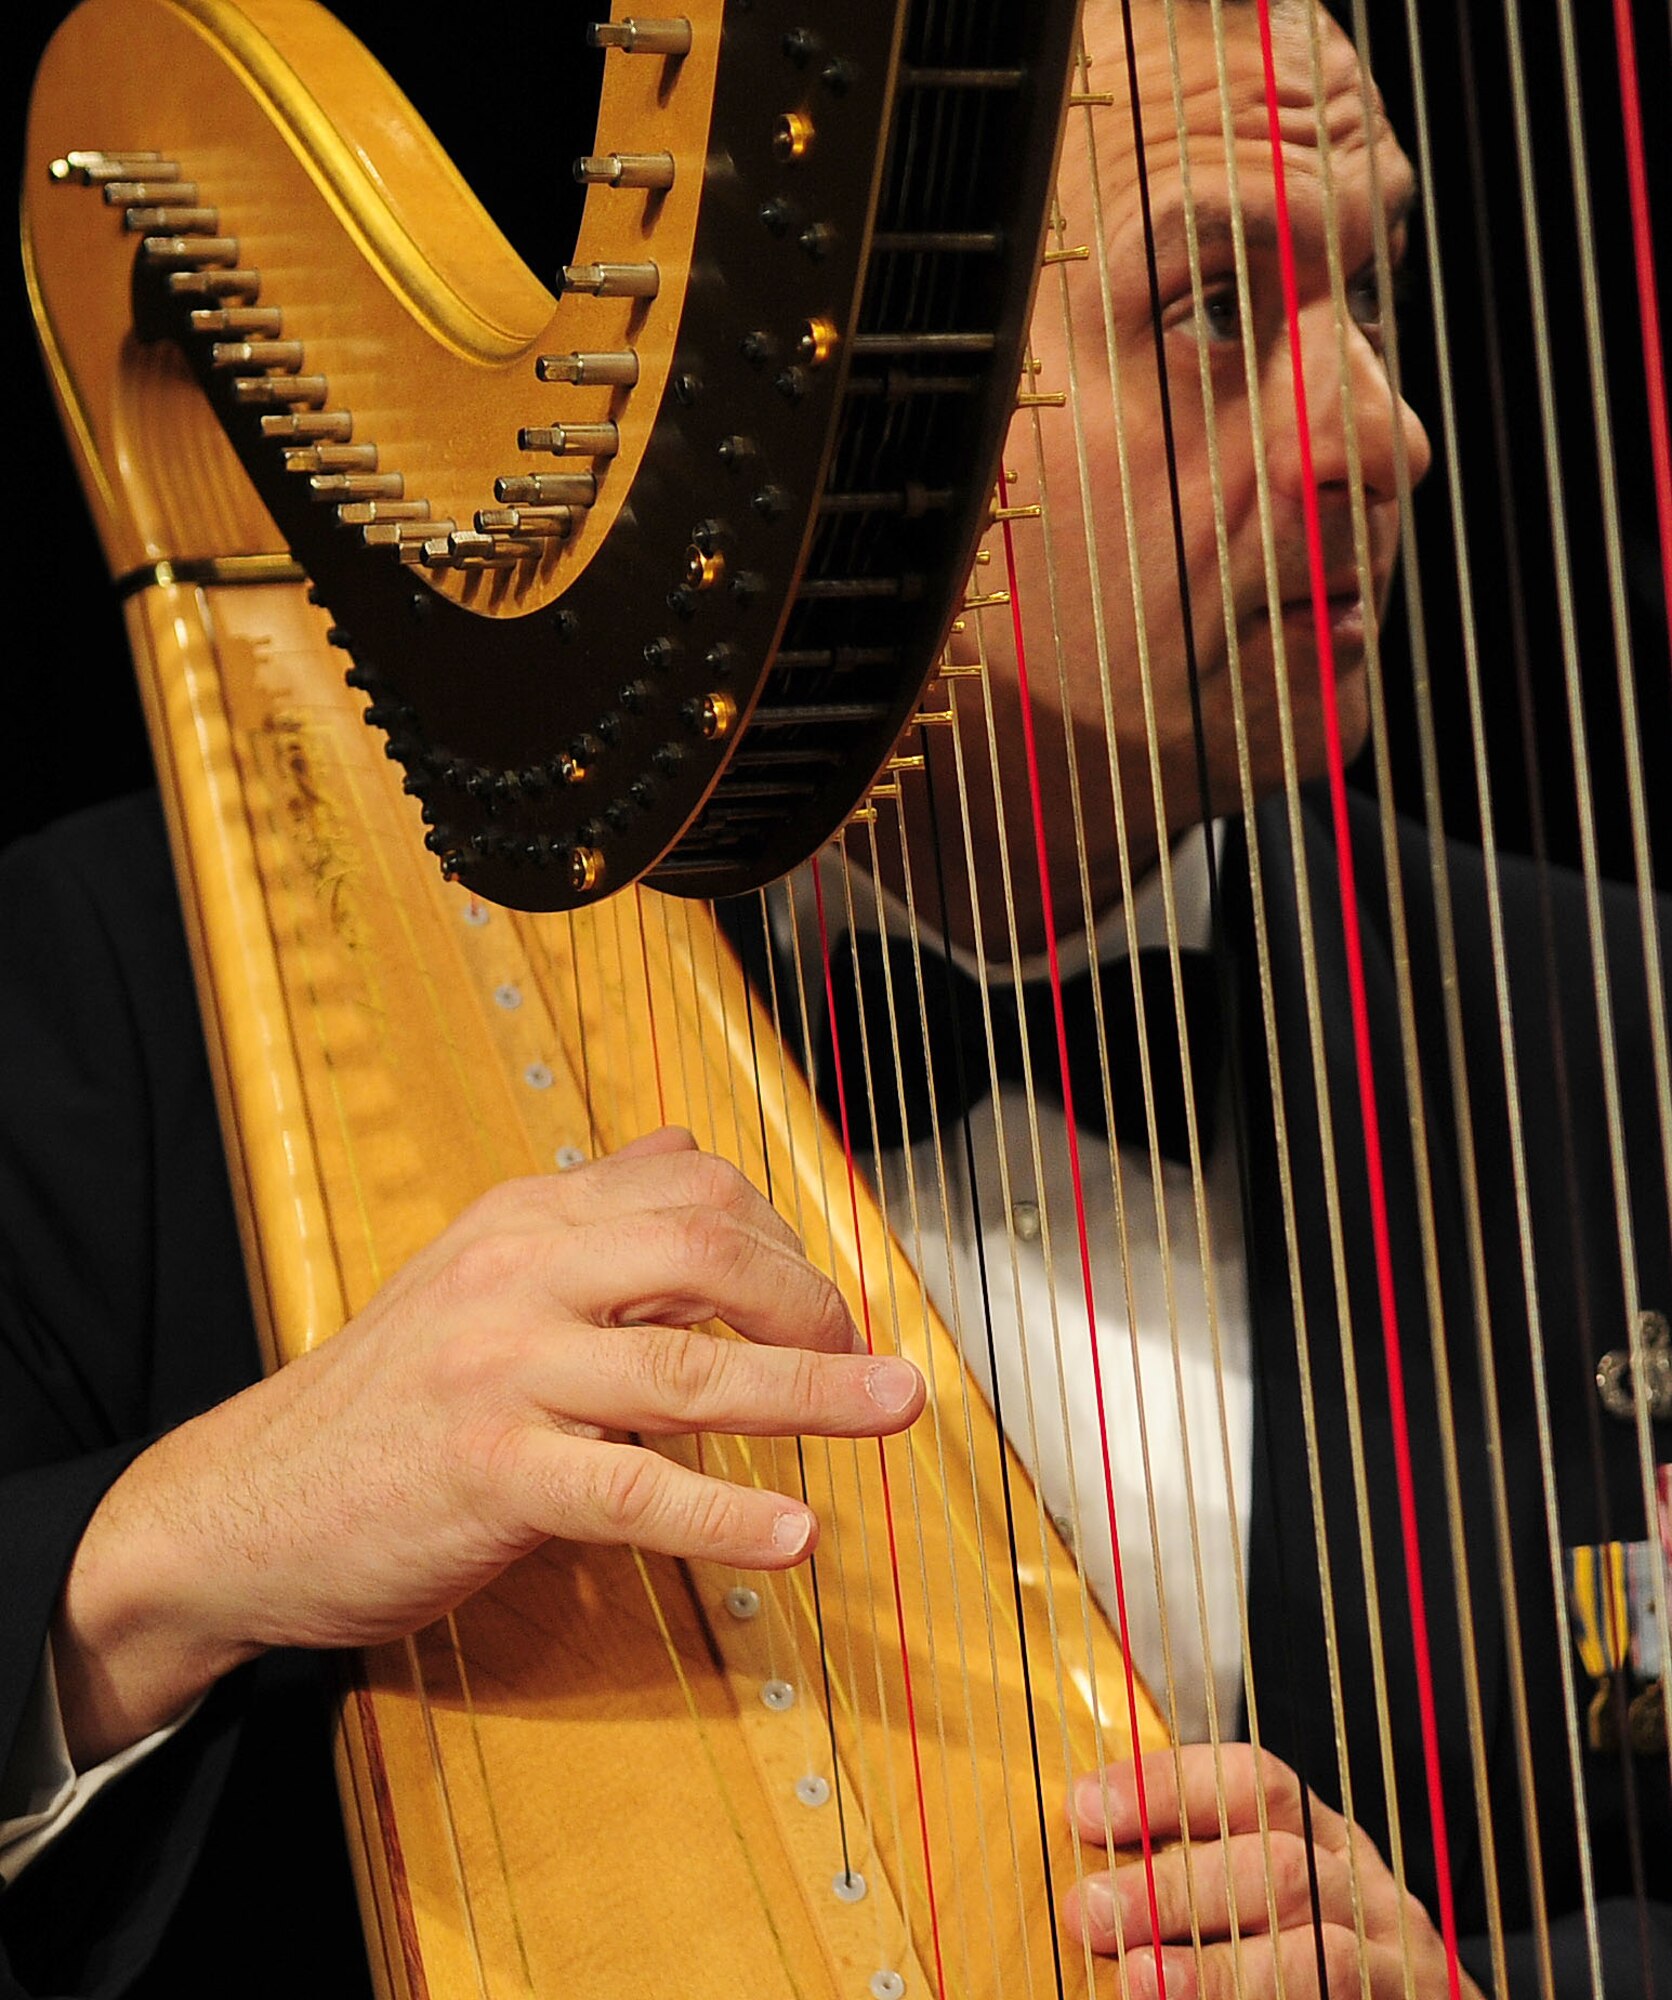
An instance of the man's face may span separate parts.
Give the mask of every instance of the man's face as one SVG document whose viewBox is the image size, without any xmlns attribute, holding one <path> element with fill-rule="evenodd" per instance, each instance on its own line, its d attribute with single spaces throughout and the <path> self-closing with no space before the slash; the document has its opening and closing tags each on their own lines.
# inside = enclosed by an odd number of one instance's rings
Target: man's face
<svg viewBox="0 0 1672 2000">
<path fill-rule="evenodd" d="M 1046 268 L 1032 332 L 1040 392 L 1070 391 L 1069 405 L 1020 416 L 1008 450 L 1013 504 L 1044 500 L 1048 524 L 1023 520 L 1012 529 L 1060 929 L 1074 922 L 1081 828 L 1095 906 L 1119 896 L 1109 716 L 1134 874 L 1147 869 L 1161 842 L 1202 818 L 1173 507 L 1175 481 L 1214 812 L 1241 806 L 1233 660 L 1241 677 L 1246 745 L 1256 797 L 1283 784 L 1278 672 L 1286 674 L 1300 776 L 1319 774 L 1327 759 L 1306 535 L 1306 500 L 1257 8 L 1226 0 L 1221 49 L 1207 0 L 1137 0 L 1132 9 L 1145 153 L 1140 173 L 1119 0 L 1089 0 L 1085 24 L 1092 92 L 1113 92 L 1113 106 L 1072 113 L 1058 181 L 1064 245 L 1092 250 Z M 1275 3 L 1273 25 L 1285 179 L 1299 298 L 1298 314 L 1343 750 L 1351 758 L 1368 730 L 1364 649 L 1387 598 L 1398 546 L 1400 478 L 1421 479 L 1430 457 L 1421 423 L 1391 392 L 1383 356 L 1375 224 L 1383 216 L 1392 266 L 1400 264 L 1414 177 L 1345 36 L 1308 0 Z M 1023 935 L 1038 940 L 1013 651 L 1004 614 L 988 614 L 986 638 L 1004 807 Z M 1141 197 L 1148 191 L 1173 446 L 1169 461 Z M 971 802 L 981 823 L 986 740 L 965 706 Z M 1079 828 L 1068 810 L 1063 757 L 1071 738 L 1083 795 Z M 1199 286 L 1193 289 L 1186 178 L 1199 252 Z M 1235 219 L 1246 243 L 1247 293 L 1238 286 Z M 1157 810 L 1150 776 L 1151 716 L 1162 800 Z M 984 583 L 1003 584 L 998 547 Z M 1355 547 L 1355 500 L 1362 494 L 1361 551 Z"/>
<path fill-rule="evenodd" d="M 1306 501 L 1257 8 L 1225 0 L 1221 47 L 1207 0 L 1154 0 L 1131 6 L 1145 153 L 1140 175 L 1120 0 L 1087 0 L 1088 88 L 1115 103 L 1072 112 L 1057 182 L 1068 258 L 1046 268 L 1032 330 L 1037 390 L 1068 393 L 1068 407 L 1021 412 L 1006 451 L 1014 505 L 1042 500 L 1047 519 L 1012 527 L 1058 933 L 1077 926 L 1082 855 L 1096 915 L 1123 892 L 1116 824 L 1124 828 L 1131 874 L 1143 876 L 1164 841 L 1202 819 L 1173 504 L 1176 493 L 1214 813 L 1241 810 L 1240 744 L 1245 744 L 1256 799 L 1284 783 L 1279 675 L 1287 679 L 1297 772 L 1305 779 L 1327 768 L 1306 530 Z M 1413 175 L 1341 31 L 1308 0 L 1273 0 L 1284 165 L 1342 747 L 1351 757 L 1367 736 L 1366 644 L 1386 603 L 1400 532 L 1400 487 L 1428 471 L 1428 439 L 1387 382 L 1375 234 L 1381 216 L 1394 269 L 1402 257 Z M 960 737 L 984 928 L 997 949 L 1012 915 L 1025 950 L 1043 942 L 1015 657 L 1006 611 L 983 626 L 994 729 L 968 695 L 960 701 Z M 1154 227 L 1162 358 L 1173 417 L 1169 458 L 1144 226 L 1144 191 Z M 909 807 L 914 853 L 931 845 L 921 802 Z M 1200 257 L 1200 284 L 1193 289 L 1185 173 Z M 962 909 L 964 857 L 941 840 Z M 929 748 L 950 783 L 952 747 L 938 731 Z M 1071 743 L 1081 798 L 1075 816 L 1063 762 Z M 1003 837 L 1013 858 L 1007 897 L 993 848 Z M 1235 271 L 1238 221 L 1249 262 L 1246 295 Z M 901 862 L 881 828 L 883 873 L 896 879 Z M 1006 582 L 997 548 L 983 588 Z"/>
</svg>

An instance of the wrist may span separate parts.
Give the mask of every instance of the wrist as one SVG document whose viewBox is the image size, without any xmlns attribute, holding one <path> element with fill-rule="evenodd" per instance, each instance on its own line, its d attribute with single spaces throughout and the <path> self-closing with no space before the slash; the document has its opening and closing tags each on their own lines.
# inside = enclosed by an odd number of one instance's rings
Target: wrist
<svg viewBox="0 0 1672 2000">
<path fill-rule="evenodd" d="M 109 1490 L 87 1526 L 65 1582 L 50 1632 L 58 1700 L 70 1757 L 77 1770 L 88 1769 L 179 1718 L 223 1676 L 259 1653 L 262 1647 L 219 1627 L 203 1595 L 188 1552 L 166 1526 L 167 1510 L 153 1506 L 147 1488 L 149 1451 Z"/>
</svg>

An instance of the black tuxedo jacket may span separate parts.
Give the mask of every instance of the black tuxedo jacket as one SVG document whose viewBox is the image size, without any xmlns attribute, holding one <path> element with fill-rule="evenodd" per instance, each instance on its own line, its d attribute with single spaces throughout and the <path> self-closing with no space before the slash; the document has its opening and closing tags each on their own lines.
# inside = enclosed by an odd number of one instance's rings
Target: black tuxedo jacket
<svg viewBox="0 0 1672 2000">
<path fill-rule="evenodd" d="M 256 1353 L 183 941 L 155 802 L 141 799 L 80 817 L 0 860 L 0 1767 L 25 1709 L 62 1575 L 98 1498 L 147 1440 L 254 1378 Z M 210 1993 L 358 1995 L 368 1991 L 328 1773 L 327 1668 L 297 1655 L 274 1655 L 228 1681 L 174 1740 L 115 1785 L 0 1898 L 0 1996 Z M 1340 1792 L 1322 1650 L 1319 1575 L 1298 1403 L 1298 1352 L 1263 1079 L 1250 1067 L 1250 1276 L 1258 1353 L 1257 1442 L 1250 1552 L 1254 1661 L 1264 1740 L 1329 1797 Z M 1547 1338 L 1573 1357 L 1554 1409 L 1565 1540 L 1635 1537 L 1642 1529 L 1628 1433 L 1607 1438 L 1612 1490 L 1604 1507 L 1588 1479 L 1588 1359 L 1575 1335 L 1613 1347 L 1623 1328 L 1617 1241 L 1593 1132 L 1599 1073 L 1574 884 L 1556 884 L 1562 1035 L 1582 1130 L 1577 1205 L 1554 1177 L 1553 1031 L 1538 1007 L 1518 1016 L 1535 1171 L 1535 1237 Z M 1439 1707 L 1446 1819 L 1464 1929 L 1481 1923 L 1483 1869 L 1458 1678 L 1457 1619 L 1437 1458 L 1425 1259 L 1410 1205 L 1408 1121 L 1390 1093 L 1383 1106 Z M 1356 1813 L 1378 1832 L 1384 1811 L 1351 1477 L 1342 1450 L 1343 1366 L 1315 1146 L 1296 1149 L 1296 1205 L 1323 1484 Z M 1454 855 L 1471 1105 L 1489 1200 L 1487 1274 L 1512 1512 L 1521 1531 L 1538 1510 L 1519 1252 L 1498 1169 L 1507 1141 L 1478 857 Z M 1400 1811 L 1413 1887 L 1432 1895 L 1403 1587 L 1390 1491 L 1387 1409 L 1360 1171 L 1343 1165 L 1341 1194 Z M 1665 1763 L 1641 1762 L 1631 1802 L 1619 1765 L 1587 1755 L 1586 1799 L 1613 1993 L 1638 1991 L 1639 1929 L 1623 1841 L 1629 1811 L 1642 1817 L 1650 1867 L 1649 1941 L 1663 1992 L 1672 1992 Z M 1561 1991 L 1590 1989 L 1573 1922 L 1578 1846 L 1559 1742 L 1563 1722 L 1547 1560 L 1532 1549 L 1516 1572 Z M 1469 1272 L 1447 1080 L 1431 1059 L 1421 1081 L 1434 1157 L 1440 1286 L 1471 1548 L 1491 1548 Z M 1473 1600 L 1496 1856 L 1512 1931 L 1527 1923 L 1502 1618 L 1488 1562 Z M 1260 815 L 1290 1130 L 1313 1132 L 1293 871 L 1279 812 Z M 1643 1301 L 1672 1298 L 1655 1137 L 1638 1093 L 1630 1108 Z M 1328 1064 L 1341 1161 L 1358 1159 L 1339 929 L 1318 924 Z M 1400 1074 L 1385 904 L 1368 875 L 1362 893 L 1379 1079 Z M 1534 880 L 1510 869 L 1510 956 L 1525 994 L 1543 990 Z M 1646 1049 L 1646 1018 L 1629 962 L 1630 912 L 1617 896 L 1609 912 L 1623 967 L 1616 1014 L 1627 1049 Z M 1425 913 L 1412 908 L 1413 955 L 1424 1050 L 1445 1049 Z M 1305 840 L 1315 883 L 1334 879 L 1328 833 L 1310 816 Z M 1243 993 L 1252 995 L 1245 909 L 1226 911 Z M 1524 1938 L 1515 1938 L 1512 1991 L 1538 1991 Z M 1265 1040 L 1250 1003 L 1239 1025 L 1250 1066 Z"/>
</svg>

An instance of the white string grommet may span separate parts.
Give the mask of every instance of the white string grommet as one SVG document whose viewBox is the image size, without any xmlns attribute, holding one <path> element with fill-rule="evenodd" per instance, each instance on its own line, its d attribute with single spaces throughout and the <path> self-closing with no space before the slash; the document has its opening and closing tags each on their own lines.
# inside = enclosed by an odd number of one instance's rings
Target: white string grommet
<svg viewBox="0 0 1672 2000">
<path fill-rule="evenodd" d="M 496 987 L 493 996 L 496 1004 L 502 1009 L 508 1011 L 515 1010 L 521 1006 L 523 998 L 520 988 L 511 982 L 505 982 Z"/>
<path fill-rule="evenodd" d="M 906 1991 L 906 1981 L 898 1971 L 891 1969 L 881 1969 L 874 1974 L 869 1983 L 869 1990 L 874 2000 L 901 2000 Z"/>
<path fill-rule="evenodd" d="M 523 1072 L 523 1079 L 529 1087 L 540 1090 L 551 1089 L 553 1082 L 553 1074 L 549 1066 L 543 1063 L 536 1062 L 528 1065 Z"/>
<path fill-rule="evenodd" d="M 825 1805 L 831 1797 L 831 1788 L 829 1782 L 819 1774 L 808 1774 L 797 1781 L 794 1788 L 796 1797 L 805 1807 L 816 1808 Z"/>
<path fill-rule="evenodd" d="M 749 1586 L 739 1585 L 727 1590 L 723 1600 L 728 1611 L 739 1620 L 753 1619 L 760 1613 L 762 1601 L 759 1592 Z"/>
<path fill-rule="evenodd" d="M 566 1145 L 557 1149 L 555 1155 L 555 1163 L 560 1170 L 568 1171 L 585 1164 L 586 1156 L 582 1150 L 574 1146 Z"/>
<path fill-rule="evenodd" d="M 868 1886 L 864 1877 L 859 1871 L 851 1869 L 837 1874 L 832 1880 L 832 1889 L 837 1898 L 844 1903 L 853 1904 L 863 1899 L 867 1893 Z"/>
<path fill-rule="evenodd" d="M 794 1705 L 796 1694 L 793 1685 L 781 1678 L 773 1678 L 762 1685 L 761 1698 L 764 1705 L 775 1712 L 785 1712 Z"/>
<path fill-rule="evenodd" d="M 473 900 L 466 903 L 463 912 L 463 921 L 472 927 L 482 927 L 490 923 L 491 911 L 487 906 L 477 901 Z"/>
</svg>

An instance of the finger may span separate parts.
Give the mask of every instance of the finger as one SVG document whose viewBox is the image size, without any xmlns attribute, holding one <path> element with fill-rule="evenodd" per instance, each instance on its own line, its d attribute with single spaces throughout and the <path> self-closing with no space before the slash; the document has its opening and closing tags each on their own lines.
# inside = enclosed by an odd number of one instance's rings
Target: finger
<svg viewBox="0 0 1672 2000">
<path fill-rule="evenodd" d="M 1267 1839 L 1255 1834 L 1199 1842 L 1153 1855 L 1148 1866 L 1137 1860 L 1085 1879 L 1080 1904 L 1086 1934 L 1095 1951 L 1114 1951 L 1118 1937 L 1129 1947 L 1150 1942 L 1181 1943 L 1195 1936 L 1210 1941 L 1312 1923 L 1312 1893 L 1315 1874 L 1321 1915 L 1325 1922 L 1352 1924 L 1352 1884 L 1345 1857 L 1313 1846 L 1310 1856 L 1302 1837 L 1275 1830 Z"/>
<path fill-rule="evenodd" d="M 1186 1826 L 1193 1837 L 1214 1838 L 1223 1830 L 1232 1833 L 1258 1832 L 1263 1804 L 1266 1826 L 1295 1834 L 1306 1830 L 1299 1779 L 1280 1759 L 1245 1744 L 1199 1744 L 1148 1754 L 1137 1764 L 1121 1761 L 1076 1782 L 1070 1807 L 1082 1837 L 1099 1844 L 1137 1845 L 1146 1835 L 1161 1840 L 1176 1837 Z M 1314 1797 L 1308 1801 L 1312 1836 L 1320 1847 L 1343 1853 L 1348 1843 L 1346 1823 Z"/>
<path fill-rule="evenodd" d="M 710 1208 L 749 1223 L 788 1248 L 799 1247 L 794 1231 L 738 1168 L 714 1155 L 700 1151 L 691 1135 L 681 1128 L 668 1127 L 640 1136 L 617 1151 L 562 1173 L 526 1177 L 502 1184 L 475 1204 L 461 1220 L 477 1229 L 582 1225 L 603 1211 L 620 1216 L 691 1206 Z"/>
<path fill-rule="evenodd" d="M 530 1431 L 522 1439 L 513 1476 L 521 1483 L 529 1520 L 545 1534 L 566 1539 L 607 1544 L 630 1544 L 652 1552 L 749 1568 L 782 1569 L 801 1561 L 817 1544 L 817 1520 L 809 1507 L 782 1494 L 734 1485 L 693 1471 L 640 1447 Z"/>
<path fill-rule="evenodd" d="M 1275 1940 L 1268 1934 L 1204 1945 L 1198 1954 L 1192 1947 L 1168 1946 L 1158 1954 L 1149 1944 L 1127 1949 L 1123 1963 L 1123 1985 L 1129 2000 L 1159 2000 L 1163 1986 L 1168 2000 L 1319 2000 L 1320 1992 L 1331 2000 L 1357 2000 L 1362 1993 L 1360 1948 L 1351 1928 L 1327 1924 L 1316 1934 L 1310 1927 L 1281 1931 Z M 1403 2000 L 1405 1986 L 1398 1954 L 1377 1945 L 1366 1945 L 1363 1958 L 1373 2000 Z M 1320 1958 L 1325 1982 L 1320 1986 Z"/>
<path fill-rule="evenodd" d="M 622 1220 L 614 1217 L 555 1237 L 539 1252 L 548 1285 L 568 1308 L 603 1325 L 648 1324 L 691 1326 L 718 1317 L 754 1342 L 851 1353 L 858 1339 L 852 1317 L 836 1286 L 795 1248 L 761 1231 L 751 1218 L 705 1206 L 688 1206 Z"/>
<path fill-rule="evenodd" d="M 820 1354 L 794 1348 L 759 1347 L 681 1328 L 650 1327 L 615 1330 L 553 1344 L 544 1357 L 535 1393 L 546 1407 L 562 1416 L 614 1429 L 656 1434 L 709 1430 L 768 1436 L 796 1435 L 869 1436 L 901 1430 L 921 1412 L 925 1394 L 923 1379 L 912 1363 L 899 1358 Z"/>
</svg>

